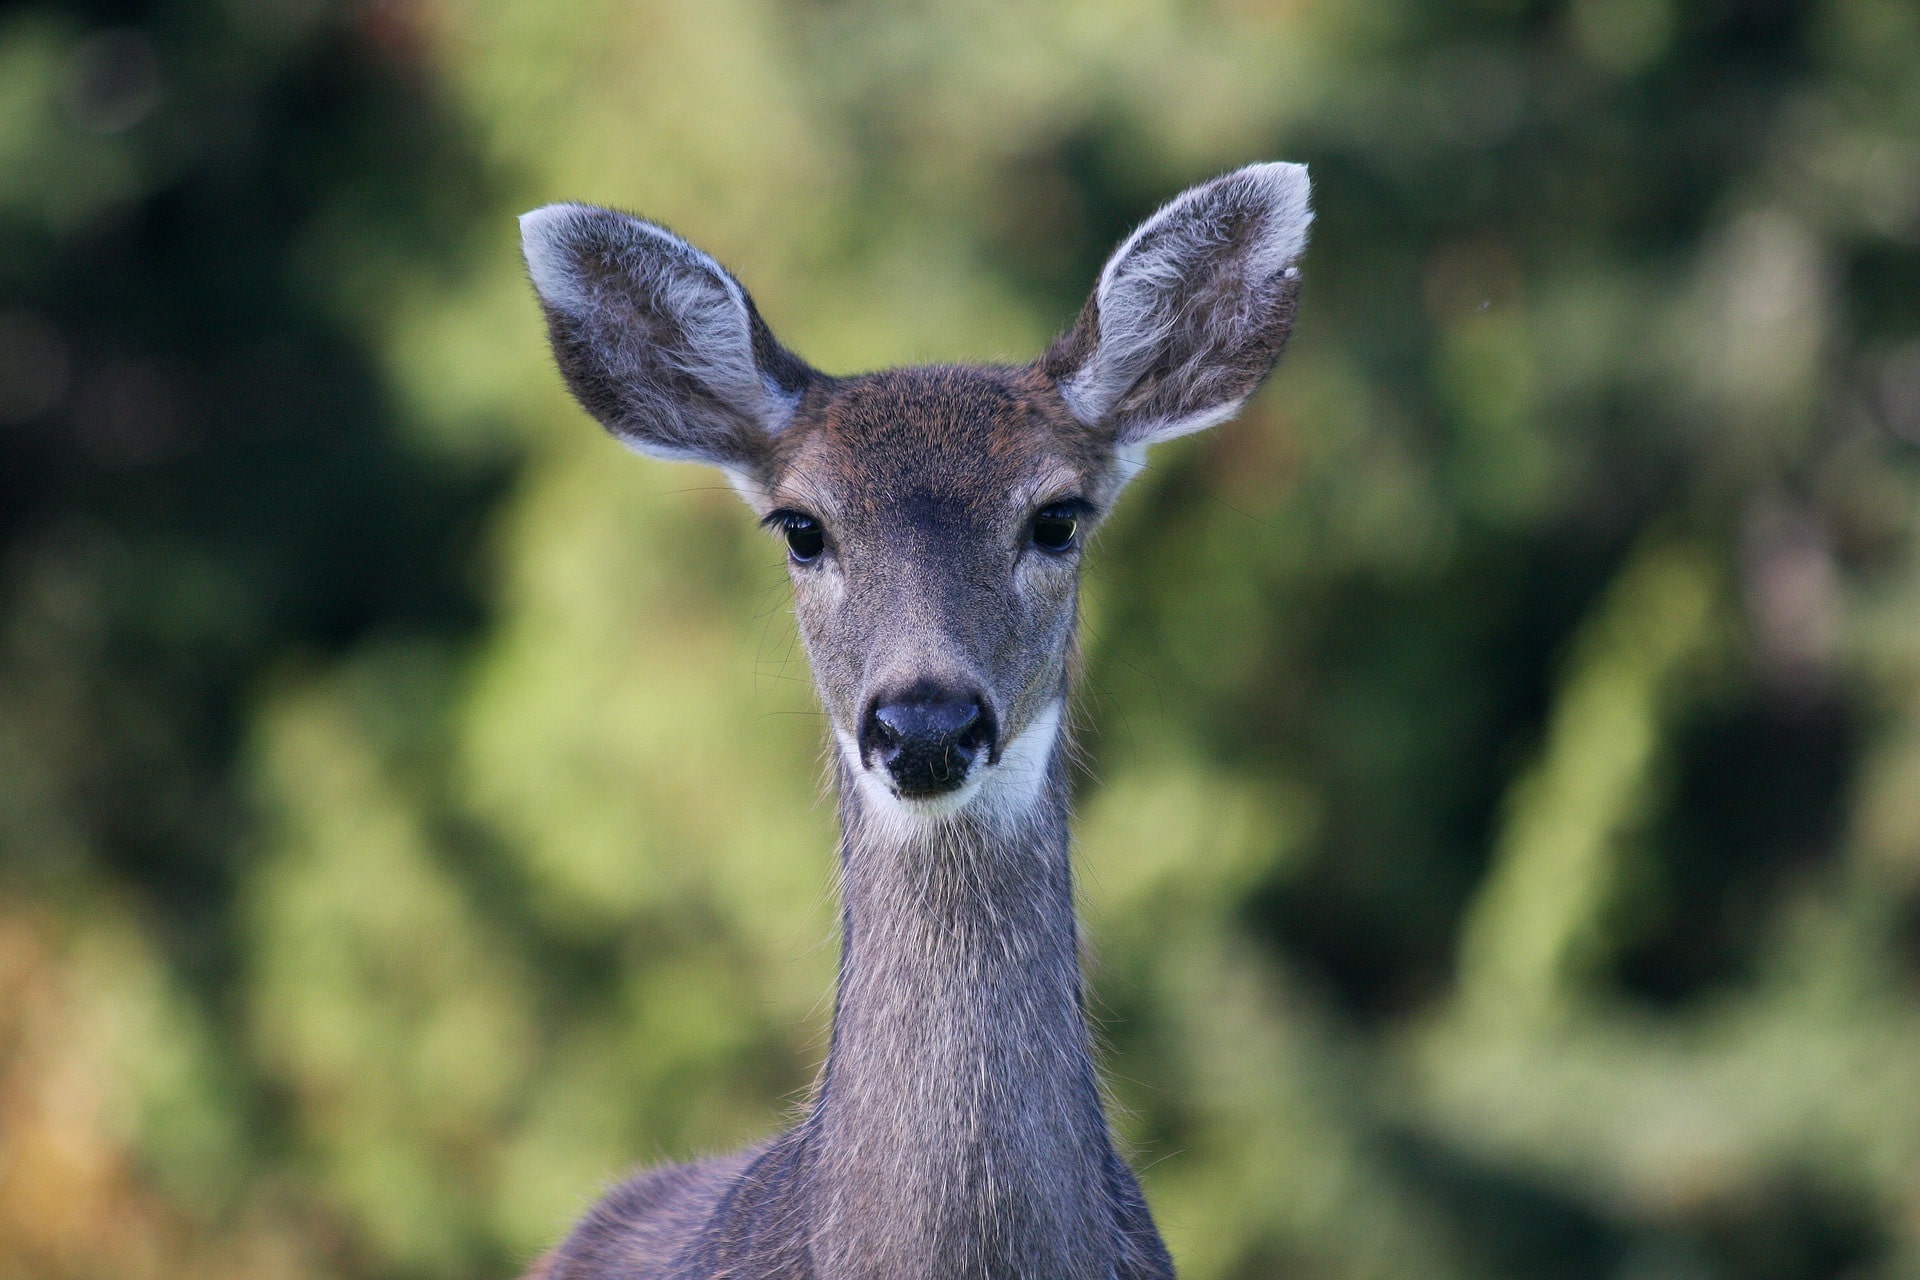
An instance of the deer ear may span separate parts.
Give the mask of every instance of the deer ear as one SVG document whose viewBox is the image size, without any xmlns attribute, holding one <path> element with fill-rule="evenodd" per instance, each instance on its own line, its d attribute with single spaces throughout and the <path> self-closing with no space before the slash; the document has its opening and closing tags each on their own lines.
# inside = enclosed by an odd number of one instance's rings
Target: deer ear
<svg viewBox="0 0 1920 1280">
<path fill-rule="evenodd" d="M 776 342 L 743 287 L 711 257 L 657 224 L 614 211 L 574 203 L 537 208 L 520 219 L 524 256 L 547 319 L 553 352 L 572 393 L 587 411 L 630 447 L 656 457 L 706 462 L 750 478 L 763 477 L 773 439 L 787 426 L 813 371 Z"/>
<path fill-rule="evenodd" d="M 1077 322 L 1042 358 L 1042 365 L 1078 419 L 1110 432 L 1116 446 L 1139 446 L 1197 431 L 1230 418 L 1275 364 L 1290 333 L 1300 282 L 1298 266 L 1311 220 L 1307 170 L 1298 164 L 1272 163 L 1249 166 L 1182 193 L 1136 230 L 1110 258 Z"/>
</svg>

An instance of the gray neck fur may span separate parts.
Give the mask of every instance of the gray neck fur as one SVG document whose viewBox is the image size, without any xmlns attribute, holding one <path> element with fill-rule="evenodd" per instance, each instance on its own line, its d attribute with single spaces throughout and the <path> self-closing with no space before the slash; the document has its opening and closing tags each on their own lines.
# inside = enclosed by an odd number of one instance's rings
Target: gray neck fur
<svg viewBox="0 0 1920 1280">
<path fill-rule="evenodd" d="M 908 833 L 866 811 L 861 788 L 842 776 L 844 943 L 831 1049 L 806 1135 L 813 1141 L 813 1251 L 822 1274 L 849 1277 L 1041 1277 L 1105 1280 L 1115 1263 L 1111 1252 L 1091 1245 L 1113 1240 L 1118 1224 L 1107 1191 L 1108 1165 L 1115 1161 L 1101 1108 L 1083 1013 L 1069 858 L 1064 750 L 1055 742 L 1041 794 L 1023 814 L 993 822 L 964 812 Z"/>
</svg>

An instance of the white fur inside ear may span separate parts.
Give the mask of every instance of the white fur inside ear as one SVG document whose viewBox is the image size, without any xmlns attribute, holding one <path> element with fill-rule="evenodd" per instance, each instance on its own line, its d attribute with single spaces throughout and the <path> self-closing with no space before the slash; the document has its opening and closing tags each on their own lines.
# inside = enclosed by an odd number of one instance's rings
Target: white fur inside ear
<svg viewBox="0 0 1920 1280">
<path fill-rule="evenodd" d="M 570 314 L 578 314 L 585 302 L 567 245 L 569 231 L 595 212 L 590 207 L 571 203 L 545 205 L 519 217 L 523 253 L 533 285 L 542 300 L 555 309 Z"/>
<path fill-rule="evenodd" d="M 1245 398 L 1241 397 L 1189 415 L 1144 423 L 1130 429 L 1131 438 L 1140 446 L 1155 444 L 1198 432 L 1226 422 L 1237 414 L 1244 403 Z"/>
<path fill-rule="evenodd" d="M 1136 263 L 1128 261 L 1147 233 L 1182 219 L 1195 219 L 1199 207 L 1220 183 L 1245 181 L 1262 187 L 1269 209 L 1258 257 L 1251 263 L 1260 274 L 1269 275 L 1290 265 L 1304 250 L 1311 220 L 1309 172 L 1304 164 L 1271 162 L 1248 166 L 1181 193 L 1135 229 L 1109 259 L 1097 284 L 1103 315 L 1121 271 L 1150 278 L 1182 264 L 1171 260 L 1178 249 L 1188 247 L 1190 241 L 1176 241 L 1160 253 L 1160 262 L 1149 256 Z"/>
<path fill-rule="evenodd" d="M 614 253 L 628 288 L 648 292 L 655 308 L 675 319 L 682 339 L 677 349 L 657 353 L 659 359 L 698 379 L 723 400 L 754 419 L 771 435 L 790 424 L 799 400 L 759 368 L 754 356 L 749 307 L 743 290 L 721 264 L 699 248 L 659 226 L 636 217 L 577 203 L 557 203 L 534 210 L 520 217 L 523 251 L 534 287 L 549 308 L 594 327 L 608 342 L 608 363 L 619 373 L 618 338 L 623 320 L 619 291 L 598 287 L 585 275 L 581 255 L 587 247 Z M 635 446 L 659 457 L 673 454 L 650 440 Z"/>
<path fill-rule="evenodd" d="M 1182 193 L 1137 228 L 1106 262 L 1097 285 L 1098 344 L 1081 368 L 1062 382 L 1060 391 L 1075 415 L 1091 425 L 1102 421 L 1162 355 L 1187 304 L 1225 271 L 1240 275 L 1248 292 L 1269 288 L 1272 281 L 1296 270 L 1312 219 L 1308 173 L 1304 165 L 1276 162 L 1249 166 Z M 1169 438 L 1218 423 L 1238 408 L 1238 398 L 1229 408 L 1207 403 L 1150 428 L 1135 430 L 1136 437 Z M 1259 213 L 1255 241 L 1232 257 L 1221 256 L 1231 227 L 1251 211 Z M 1187 358 L 1206 359 L 1206 352 L 1193 352 Z"/>
<path fill-rule="evenodd" d="M 1271 212 L 1261 242 L 1261 253 L 1256 270 L 1261 274 L 1270 276 L 1291 268 L 1304 252 L 1313 215 L 1310 206 L 1311 187 L 1307 167 L 1298 163 L 1272 162 L 1248 167 L 1238 172 L 1266 188 Z"/>
</svg>

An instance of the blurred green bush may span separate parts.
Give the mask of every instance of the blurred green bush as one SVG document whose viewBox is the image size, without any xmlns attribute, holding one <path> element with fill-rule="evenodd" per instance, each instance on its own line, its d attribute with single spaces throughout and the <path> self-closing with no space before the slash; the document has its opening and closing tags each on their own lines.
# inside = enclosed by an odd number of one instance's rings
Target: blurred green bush
<svg viewBox="0 0 1920 1280">
<path fill-rule="evenodd" d="M 519 268 L 512 214 L 559 197 L 631 206 L 681 228 L 738 270 L 787 341 L 833 371 L 930 358 L 1023 359 L 1071 316 L 1110 244 L 1178 187 L 1253 158 L 1308 160 L 1319 209 L 1300 333 L 1282 373 L 1236 424 L 1157 454 L 1089 565 L 1080 861 L 1095 994 L 1117 1110 L 1184 1276 L 1909 1278 L 1920 1272 L 1920 10 L 1903 0 L 1324 2 L 587 0 L 97 0 L 0 8 L 0 1278 L 507 1276 L 626 1166 L 747 1141 L 790 1112 L 822 1050 L 834 922 L 819 723 L 786 611 L 779 556 L 707 474 L 626 458 L 564 399 Z"/>
</svg>

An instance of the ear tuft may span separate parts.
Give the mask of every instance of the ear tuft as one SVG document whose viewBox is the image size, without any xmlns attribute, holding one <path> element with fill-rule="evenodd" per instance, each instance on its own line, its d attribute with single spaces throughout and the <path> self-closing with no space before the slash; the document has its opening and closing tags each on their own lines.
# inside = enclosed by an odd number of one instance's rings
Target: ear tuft
<svg viewBox="0 0 1920 1280">
<path fill-rule="evenodd" d="M 1142 224 L 1111 257 L 1076 325 L 1042 359 L 1069 406 L 1086 423 L 1107 428 L 1120 446 L 1144 444 L 1201 429 L 1230 417 L 1276 362 L 1290 332 L 1300 281 L 1298 266 L 1312 218 L 1307 170 L 1299 164 L 1265 163 L 1243 168 L 1183 193 Z"/>
<path fill-rule="evenodd" d="M 581 301 L 572 273 L 566 246 L 577 237 L 581 224 L 591 217 L 592 210 L 587 206 L 570 203 L 555 203 L 525 213 L 518 219 L 524 256 L 532 282 L 538 295 L 549 306 L 570 310 L 578 309 Z"/>
<path fill-rule="evenodd" d="M 1283 270 L 1298 270 L 1294 265 L 1304 253 L 1313 216 L 1310 205 L 1311 188 L 1307 167 L 1303 164 L 1284 162 L 1269 162 L 1251 166 L 1239 172 L 1266 188 L 1270 209 L 1268 248 Z"/>
<path fill-rule="evenodd" d="M 554 204 L 523 214 L 519 225 L 529 275 L 545 311 L 555 357 L 570 388 L 585 409 L 632 448 L 667 459 L 703 461 L 752 476 L 762 468 L 772 439 L 786 426 L 813 372 L 774 340 L 744 289 L 716 260 L 663 227 L 629 215 L 582 204 Z"/>
</svg>

